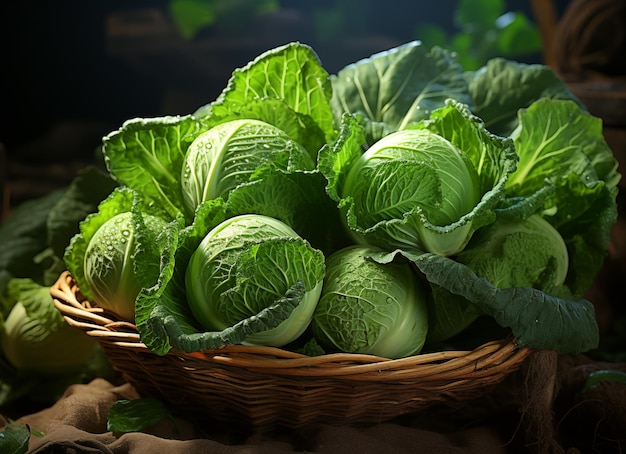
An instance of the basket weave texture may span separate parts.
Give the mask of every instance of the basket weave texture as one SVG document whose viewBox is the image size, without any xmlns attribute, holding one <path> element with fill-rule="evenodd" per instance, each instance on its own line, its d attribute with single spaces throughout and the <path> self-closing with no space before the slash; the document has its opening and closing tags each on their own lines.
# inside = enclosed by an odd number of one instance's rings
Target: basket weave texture
<svg viewBox="0 0 626 454">
<path fill-rule="evenodd" d="M 220 423 L 233 424 L 261 430 L 282 426 L 295 428 L 318 422 L 337 424 L 381 423 L 403 414 L 416 412 L 438 403 L 452 405 L 482 396 L 509 374 L 517 370 L 530 353 L 531 349 L 518 347 L 512 338 L 485 343 L 472 351 L 445 351 L 421 354 L 394 360 L 370 355 L 339 353 L 312 357 L 278 348 L 233 345 L 214 350 L 188 354 L 174 351 L 162 356 L 153 353 L 141 342 L 136 325 L 117 319 L 84 299 L 70 274 L 65 271 L 51 288 L 54 303 L 68 323 L 98 341 L 112 366 L 143 395 L 163 399 L 178 411 L 188 414 L 202 414 Z"/>
</svg>

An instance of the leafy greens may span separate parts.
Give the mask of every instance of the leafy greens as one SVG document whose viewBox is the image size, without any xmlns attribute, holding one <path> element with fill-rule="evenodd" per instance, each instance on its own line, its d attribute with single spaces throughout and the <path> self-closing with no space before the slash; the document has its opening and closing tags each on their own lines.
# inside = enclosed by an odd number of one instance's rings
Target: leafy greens
<svg viewBox="0 0 626 454">
<path fill-rule="evenodd" d="M 249 336 L 271 330 L 291 317 L 311 289 L 310 276 L 275 255 L 277 243 L 292 256 L 302 246 L 318 250 L 307 261 L 316 276 L 323 272 L 324 259 L 345 247 L 360 244 L 369 251 L 362 259 L 382 263 L 409 261 L 418 271 L 417 279 L 424 281 L 423 296 L 450 294 L 458 304 L 436 303 L 440 318 L 465 319 L 488 316 L 511 331 L 520 345 L 576 353 L 594 348 L 599 341 L 592 303 L 582 298 L 606 256 L 611 228 L 616 219 L 617 164 L 602 135 L 600 120 L 592 117 L 548 67 L 494 59 L 477 71 L 465 72 L 450 52 L 412 42 L 350 64 L 333 76 L 327 73 L 311 47 L 295 42 L 268 51 L 234 72 L 220 96 L 186 116 L 130 120 L 104 139 L 103 152 L 109 173 L 123 189 L 101 204 L 99 213 L 84 222 L 82 236 L 72 244 L 89 244 L 93 228 L 125 210 L 139 223 L 139 236 L 147 246 L 136 254 L 134 270 L 142 286 L 135 301 L 135 321 L 143 341 L 159 355 L 173 348 L 189 352 L 245 341 Z M 190 307 L 187 284 L 197 278 L 193 256 L 209 232 L 228 220 L 251 215 L 269 217 L 286 225 L 296 236 L 264 243 L 245 243 L 244 263 L 230 268 L 234 256 L 219 262 L 218 271 L 230 270 L 242 281 L 222 291 L 219 305 L 254 281 L 274 289 L 280 273 L 300 275 L 275 292 L 269 305 L 213 326 Z M 567 269 L 564 281 L 544 286 L 545 279 L 514 282 L 491 282 L 474 259 L 463 262 L 463 255 L 499 226 L 540 218 L 565 245 L 564 252 L 547 258 L 547 276 Z M 65 260 L 86 295 L 91 292 L 81 274 L 82 247 L 69 247 Z M 140 222 L 144 213 L 160 217 L 165 225 L 156 235 L 144 232 Z M 204 150 L 200 160 L 195 155 L 197 146 Z M 183 181 L 194 172 L 192 184 Z"/>
</svg>

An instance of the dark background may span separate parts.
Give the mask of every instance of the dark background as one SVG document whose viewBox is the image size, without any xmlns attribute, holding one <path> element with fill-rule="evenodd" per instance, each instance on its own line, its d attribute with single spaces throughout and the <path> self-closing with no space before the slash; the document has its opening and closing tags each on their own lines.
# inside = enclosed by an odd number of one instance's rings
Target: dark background
<svg viewBox="0 0 626 454">
<path fill-rule="evenodd" d="M 398 1 L 372 2 L 374 6 L 355 13 L 354 20 L 347 21 L 342 40 L 326 43 L 319 42 L 312 27 L 313 7 L 331 7 L 335 1 L 280 0 L 281 13 L 269 19 L 257 20 L 244 29 L 217 27 L 204 32 L 205 45 L 183 47 L 182 39 L 169 28 L 159 30 L 154 15 L 144 15 L 146 11 L 160 11 L 167 20 L 167 0 L 128 0 L 94 1 L 75 0 L 47 1 L 24 0 L 3 2 L 0 8 L 0 28 L 3 35 L 0 62 L 2 80 L 0 138 L 10 162 L 63 162 L 67 160 L 88 159 L 104 134 L 116 128 L 127 118 L 189 113 L 196 108 L 214 99 L 225 85 L 233 69 L 244 65 L 263 50 L 295 40 L 313 45 L 329 73 L 335 72 L 352 61 L 416 38 L 416 24 L 428 22 L 453 30 L 453 11 L 457 0 L 438 0 L 434 2 Z M 532 20 L 530 1 L 510 0 L 507 9 L 524 11 Z M 113 28 L 111 19 L 125 16 L 131 21 L 126 31 Z M 126 33 L 133 27 L 144 34 L 133 35 Z M 530 60 L 541 60 L 538 56 L 530 56 Z"/>
</svg>

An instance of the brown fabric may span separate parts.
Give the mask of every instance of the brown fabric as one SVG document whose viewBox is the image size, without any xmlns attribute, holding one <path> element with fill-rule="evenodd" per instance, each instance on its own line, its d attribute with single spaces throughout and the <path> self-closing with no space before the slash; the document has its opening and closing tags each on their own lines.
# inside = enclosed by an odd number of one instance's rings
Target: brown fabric
<svg viewBox="0 0 626 454">
<path fill-rule="evenodd" d="M 16 422 L 29 425 L 32 429 L 46 433 L 43 437 L 31 436 L 29 450 L 31 454 L 49 452 L 80 453 L 116 453 L 151 454 L 156 452 L 183 453 L 209 452 L 214 453 L 244 453 L 248 454 L 309 452 L 326 453 L 342 453 L 351 452 L 384 454 L 421 453 L 506 453 L 506 441 L 494 429 L 486 427 L 473 427 L 448 433 L 432 430 L 391 423 L 382 424 L 371 427 L 350 427 L 319 425 L 298 431 L 282 430 L 272 433 L 246 435 L 243 440 L 226 433 L 211 433 L 211 428 L 199 428 L 185 419 L 177 419 L 178 435 L 171 423 L 164 421 L 142 433 L 113 434 L 105 429 L 108 410 L 117 399 L 133 399 L 139 397 L 129 384 L 115 386 L 101 378 L 85 385 L 74 385 L 51 407 L 36 413 L 22 417 Z"/>
<path fill-rule="evenodd" d="M 34 435 L 30 438 L 29 453 L 114 453 L 149 454 L 160 452 L 185 454 L 203 452 L 233 454 L 295 453 L 300 452 L 330 454 L 351 452 L 384 454 L 423 453 L 520 453 L 525 452 L 574 454 L 589 452 L 623 452 L 626 447 L 626 389 L 624 384 L 604 384 L 584 393 L 580 390 L 590 371 L 606 369 L 626 370 L 626 363 L 596 363 L 584 356 L 557 356 L 549 351 L 532 356 L 519 373 L 513 375 L 486 397 L 452 410 L 440 407 L 415 415 L 409 415 L 387 423 L 364 427 L 334 426 L 319 424 L 299 430 L 280 430 L 270 433 L 237 433 L 202 420 L 177 418 L 176 425 L 166 420 L 140 433 L 116 434 L 107 431 L 106 424 L 109 407 L 119 399 L 134 399 L 140 397 L 129 384 L 115 385 L 103 379 L 97 379 L 88 384 L 71 386 L 53 406 L 22 417 L 16 421 L 46 434 L 42 437 Z M 0 429 L 6 424 L 6 419 L 0 416 Z"/>
</svg>

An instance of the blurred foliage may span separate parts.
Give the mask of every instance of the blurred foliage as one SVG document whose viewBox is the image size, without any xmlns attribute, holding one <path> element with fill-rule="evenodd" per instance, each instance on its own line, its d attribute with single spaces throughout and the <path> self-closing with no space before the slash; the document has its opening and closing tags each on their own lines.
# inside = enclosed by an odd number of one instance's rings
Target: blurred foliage
<svg viewBox="0 0 626 454">
<path fill-rule="evenodd" d="M 502 0 L 459 0 L 454 13 L 454 24 L 457 30 L 450 35 L 443 27 L 430 23 L 421 23 L 416 28 L 416 38 L 422 41 L 426 46 L 440 46 L 455 51 L 460 62 L 465 70 L 476 70 L 482 66 L 490 59 L 494 57 L 517 58 L 534 54 L 540 51 L 542 47 L 542 43 L 540 31 L 532 21 L 522 12 L 506 11 L 506 2 Z"/>
<path fill-rule="evenodd" d="M 460 62 L 466 70 L 474 70 L 482 66 L 492 57 L 520 58 L 538 53 L 542 47 L 541 35 L 537 27 L 523 12 L 507 11 L 506 0 L 458 0 L 456 7 L 452 12 L 454 32 L 432 22 L 416 23 L 415 37 L 430 47 L 437 45 L 456 52 Z M 280 0 L 170 0 L 168 5 L 171 18 L 183 37 L 193 39 L 201 31 L 213 26 L 235 33 L 244 32 L 251 19 L 260 14 L 277 11 L 281 8 Z M 376 16 L 376 8 L 381 6 L 372 0 L 337 0 L 329 3 L 310 5 L 311 19 L 317 41 L 321 44 L 330 44 L 348 36 L 360 36 L 365 35 Z"/>
<path fill-rule="evenodd" d="M 279 2 L 275 0 L 169 0 L 169 10 L 171 17 L 182 36 L 188 39 L 194 38 L 199 31 L 218 23 L 234 31 L 244 30 L 249 20 L 256 15 L 267 12 L 276 11 L 279 7 Z"/>
<path fill-rule="evenodd" d="M 313 24 L 315 31 L 317 40 L 322 44 L 328 44 L 334 42 L 347 35 L 361 35 L 367 33 L 367 29 L 369 24 L 368 20 L 373 14 L 374 7 L 380 5 L 371 0 L 339 0 L 334 2 L 333 6 L 324 7 L 322 6 L 316 6 L 313 11 Z"/>
</svg>

